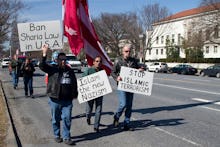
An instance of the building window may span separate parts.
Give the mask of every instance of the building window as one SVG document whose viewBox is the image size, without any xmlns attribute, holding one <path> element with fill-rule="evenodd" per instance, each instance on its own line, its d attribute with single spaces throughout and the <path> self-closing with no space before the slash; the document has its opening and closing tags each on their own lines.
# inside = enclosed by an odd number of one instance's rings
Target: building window
<svg viewBox="0 0 220 147">
<path fill-rule="evenodd" d="M 164 42 L 164 36 L 161 36 L 161 44 L 165 43 Z"/>
<path fill-rule="evenodd" d="M 206 46 L 206 49 L 205 51 L 208 55 L 209 51 L 209 46 Z"/>
<path fill-rule="evenodd" d="M 207 41 L 208 40 L 210 39 L 210 30 L 206 30 L 206 35 L 205 33 L 206 37 L 205 35 Z"/>
<path fill-rule="evenodd" d="M 175 41 L 175 36 L 176 35 L 172 34 L 172 43 L 176 42 Z"/>
<path fill-rule="evenodd" d="M 151 55 L 151 50 L 149 50 L 149 55 Z"/>
<path fill-rule="evenodd" d="M 167 35 L 166 38 L 166 43 L 168 44 L 170 40 L 169 39 L 169 35 Z"/>
<path fill-rule="evenodd" d="M 156 40 L 156 44 L 160 43 L 159 42 L 159 37 L 157 35 Z"/>
<path fill-rule="evenodd" d="M 181 45 L 181 34 L 178 34 L 178 45 Z"/>
<path fill-rule="evenodd" d="M 214 46 L 214 53 L 217 53 L 217 46 Z"/>
<path fill-rule="evenodd" d="M 163 55 L 163 49 L 161 49 L 161 55 Z"/>
<path fill-rule="evenodd" d="M 158 55 L 158 49 L 156 49 L 156 55 Z"/>
<path fill-rule="evenodd" d="M 214 29 L 214 37 L 216 40 L 219 36 L 219 26 L 217 24 Z"/>
</svg>

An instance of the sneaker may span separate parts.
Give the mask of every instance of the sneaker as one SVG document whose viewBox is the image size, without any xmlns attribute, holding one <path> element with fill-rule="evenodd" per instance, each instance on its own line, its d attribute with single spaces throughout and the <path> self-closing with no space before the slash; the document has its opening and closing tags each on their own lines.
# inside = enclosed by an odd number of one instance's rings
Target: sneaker
<svg viewBox="0 0 220 147">
<path fill-rule="evenodd" d="M 70 145 L 75 145 L 75 143 L 70 139 L 65 139 L 64 142 L 65 144 Z"/>
<path fill-rule="evenodd" d="M 25 98 L 28 98 L 28 95 L 25 95 Z"/>
<path fill-rule="evenodd" d="M 119 120 L 120 119 L 116 118 L 116 116 L 114 116 L 113 126 L 116 127 L 120 126 L 119 125 Z"/>
<path fill-rule="evenodd" d="M 87 119 L 87 124 L 90 125 L 91 123 L 91 121 L 88 117 Z"/>
<path fill-rule="evenodd" d="M 58 137 L 54 139 L 57 143 L 60 143 L 64 140 L 62 138 Z"/>
<path fill-rule="evenodd" d="M 124 125 L 123 130 L 126 131 L 134 131 L 134 128 L 131 127 L 127 125 Z"/>
<path fill-rule="evenodd" d="M 34 95 L 29 96 L 32 98 L 34 98 Z"/>
<path fill-rule="evenodd" d="M 97 134 L 98 133 L 100 132 L 99 128 L 94 128 L 94 130 Z"/>
<path fill-rule="evenodd" d="M 14 90 L 15 89 L 18 87 L 14 86 Z"/>
</svg>

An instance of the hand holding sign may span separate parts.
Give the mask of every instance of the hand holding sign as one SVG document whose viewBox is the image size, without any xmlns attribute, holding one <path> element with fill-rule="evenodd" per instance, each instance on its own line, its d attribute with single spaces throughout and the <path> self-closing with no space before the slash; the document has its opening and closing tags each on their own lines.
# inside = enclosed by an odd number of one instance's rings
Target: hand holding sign
<svg viewBox="0 0 220 147">
<path fill-rule="evenodd" d="M 141 71 L 137 69 L 125 67 L 121 67 L 120 77 L 122 78 L 122 81 L 119 81 L 118 87 L 118 91 L 119 90 L 136 93 L 147 95 L 151 95 L 153 80 L 153 73 L 148 72 L 144 71 Z"/>
</svg>

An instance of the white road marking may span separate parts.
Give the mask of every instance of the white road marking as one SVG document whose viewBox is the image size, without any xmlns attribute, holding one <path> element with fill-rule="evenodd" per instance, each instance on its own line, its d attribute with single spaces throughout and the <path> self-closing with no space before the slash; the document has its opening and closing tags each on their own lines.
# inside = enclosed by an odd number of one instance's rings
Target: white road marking
<svg viewBox="0 0 220 147">
<path fill-rule="evenodd" d="M 203 102 L 212 103 L 213 102 L 213 104 L 220 105 L 220 102 L 216 102 L 208 100 L 199 98 L 192 98 L 192 100 Z M 205 106 L 201 106 L 199 107 L 205 108 L 211 110 L 220 112 L 220 109 L 217 109 Z"/>
<path fill-rule="evenodd" d="M 220 105 L 220 102 L 217 102 L 204 99 L 198 98 L 192 98 L 192 100 L 203 102 L 212 103 L 218 105 Z"/>
<path fill-rule="evenodd" d="M 186 90 L 190 91 L 199 92 L 211 94 L 216 95 L 220 95 L 220 93 L 207 91 L 195 89 L 193 89 L 182 87 L 172 85 L 168 85 L 157 83 L 152 83 L 155 85 L 163 86 L 173 88 Z"/>
<path fill-rule="evenodd" d="M 198 146 L 202 146 L 202 145 L 190 140 L 183 137 L 181 137 L 172 133 L 158 127 L 156 127 L 156 129 L 163 132 L 167 134 L 175 137 L 182 140 L 194 145 Z"/>
<path fill-rule="evenodd" d="M 212 101 L 204 99 L 198 98 L 192 98 L 192 100 L 203 102 L 208 102 L 206 103 L 212 102 Z"/>
<path fill-rule="evenodd" d="M 218 109 L 213 108 L 204 106 L 199 106 L 210 110 L 211 110 L 220 112 L 220 110 Z"/>
<path fill-rule="evenodd" d="M 158 127 L 153 127 L 156 129 L 164 133 L 172 136 L 182 140 L 191 144 L 198 146 L 203 146 L 195 142 L 190 140 L 183 137 L 181 137 L 177 135 L 165 130 Z M 137 121 L 137 119 L 133 117 L 131 119 L 135 121 Z"/>
<path fill-rule="evenodd" d="M 210 82 L 210 80 L 200 79 L 194 79 L 188 78 L 184 78 L 182 79 L 190 80 L 197 81 Z"/>
</svg>

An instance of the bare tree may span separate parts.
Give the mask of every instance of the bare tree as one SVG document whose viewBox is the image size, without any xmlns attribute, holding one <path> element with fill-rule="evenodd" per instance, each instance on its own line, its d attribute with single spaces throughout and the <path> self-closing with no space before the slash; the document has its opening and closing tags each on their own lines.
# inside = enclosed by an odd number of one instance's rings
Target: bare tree
<svg viewBox="0 0 220 147">
<path fill-rule="evenodd" d="M 133 44 L 135 49 L 139 48 L 139 39 L 138 35 L 142 32 L 141 27 L 140 28 L 137 21 L 137 17 L 135 13 L 129 13 L 113 14 L 103 13 L 99 18 L 95 18 L 93 21 L 95 27 L 98 35 L 101 41 L 103 46 L 108 50 L 111 50 L 112 54 L 111 53 L 110 57 L 114 57 L 120 55 L 120 45 L 122 41 L 129 42 Z"/>
<path fill-rule="evenodd" d="M 205 13 L 200 17 L 201 18 L 197 21 L 193 23 L 196 23 L 204 33 L 203 33 L 205 37 L 205 41 L 208 41 L 212 43 L 220 44 L 220 39 L 219 41 L 220 35 L 220 0 L 201 0 L 200 4 L 200 8 L 203 13 Z"/>
<path fill-rule="evenodd" d="M 4 48 L 4 43 L 9 40 L 9 36 L 11 31 L 11 26 L 13 22 L 17 17 L 18 15 L 18 11 L 25 7 L 25 5 L 19 0 L 0 0 L 0 50 L 3 50 Z"/>
<path fill-rule="evenodd" d="M 143 7 L 140 11 L 139 14 L 139 20 L 140 24 L 142 27 L 146 32 L 146 41 L 144 44 L 146 45 L 144 51 L 144 56 L 146 53 L 146 49 L 151 49 L 151 44 L 155 41 L 156 37 L 157 36 L 161 36 L 169 26 L 168 24 L 167 27 L 157 27 L 157 29 L 156 30 L 154 26 L 160 24 L 160 22 L 167 21 L 172 18 L 167 17 L 171 15 L 171 14 L 168 9 L 169 8 L 163 7 L 162 7 L 157 3 L 153 4 L 151 4 L 144 6 Z"/>
</svg>

